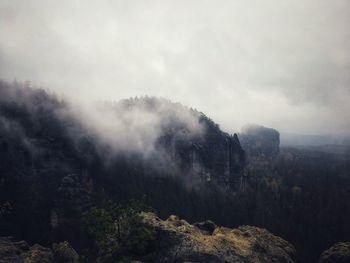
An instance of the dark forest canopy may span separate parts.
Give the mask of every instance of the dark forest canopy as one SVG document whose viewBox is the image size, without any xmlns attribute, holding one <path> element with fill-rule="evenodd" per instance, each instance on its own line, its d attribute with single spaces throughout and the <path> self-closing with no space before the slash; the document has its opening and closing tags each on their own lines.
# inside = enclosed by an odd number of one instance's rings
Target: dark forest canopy
<svg viewBox="0 0 350 263">
<path fill-rule="evenodd" d="M 252 225 L 264 227 L 294 244 L 304 262 L 314 262 L 322 251 L 338 241 L 350 240 L 350 173 L 350 155 L 345 153 L 340 156 L 327 152 L 282 147 L 270 157 L 255 152 L 253 157 L 245 154 L 236 135 L 232 136 L 220 130 L 219 126 L 202 113 L 164 99 L 145 97 L 98 104 L 91 110 L 60 99 L 50 92 L 0 81 L 0 233 L 29 241 L 44 244 L 67 240 L 81 253 L 91 245 L 85 223 L 86 215 L 94 211 L 99 213 L 111 202 L 122 206 L 132 199 L 141 199 L 163 218 L 175 213 L 191 222 L 211 219 L 219 225 L 235 227 L 241 225 Z"/>
</svg>

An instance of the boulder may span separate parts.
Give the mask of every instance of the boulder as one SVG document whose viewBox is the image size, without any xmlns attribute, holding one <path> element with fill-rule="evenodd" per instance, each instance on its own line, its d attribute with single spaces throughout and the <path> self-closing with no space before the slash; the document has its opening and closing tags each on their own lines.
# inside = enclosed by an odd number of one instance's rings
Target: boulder
<svg viewBox="0 0 350 263">
<path fill-rule="evenodd" d="M 79 261 L 79 256 L 77 253 L 66 240 L 63 242 L 57 244 L 53 244 L 53 248 L 54 254 L 55 263 L 78 263 Z"/>
<path fill-rule="evenodd" d="M 51 249 L 36 244 L 31 247 L 30 247 L 29 251 L 21 255 L 21 260 L 24 260 L 18 262 L 29 263 L 50 263 L 54 262 L 53 259 L 53 254 Z"/>
<path fill-rule="evenodd" d="M 195 226 L 201 230 L 205 232 L 204 233 L 212 234 L 217 227 L 215 223 L 210 220 L 205 220 L 207 221 L 196 223 L 194 223 L 194 227 Z"/>
<path fill-rule="evenodd" d="M 320 263 L 346 263 L 350 262 L 350 242 L 340 242 L 335 244 L 331 247 L 323 252 L 320 257 L 319 262 Z"/>
<path fill-rule="evenodd" d="M 62 242 L 58 244 L 54 244 L 53 249 L 48 248 L 37 244 L 30 246 L 24 241 L 16 241 L 11 237 L 0 237 L 0 263 L 79 263 L 79 257 L 75 250 L 70 246 L 68 242 Z"/>
<path fill-rule="evenodd" d="M 29 247 L 27 243 L 25 241 L 15 242 L 12 237 L 0 237 L 0 263 L 16 262 L 20 262 L 21 254 L 23 254 L 28 251 L 29 251 Z"/>
<path fill-rule="evenodd" d="M 16 241 L 11 237 L 0 237 L 0 263 L 53 263 L 53 255 L 51 249 L 43 247 L 37 244 L 31 247 L 24 241 Z"/>
</svg>

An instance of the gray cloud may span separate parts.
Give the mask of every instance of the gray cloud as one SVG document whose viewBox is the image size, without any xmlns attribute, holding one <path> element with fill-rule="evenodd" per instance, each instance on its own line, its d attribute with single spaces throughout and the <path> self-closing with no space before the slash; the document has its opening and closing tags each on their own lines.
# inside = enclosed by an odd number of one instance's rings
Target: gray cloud
<svg viewBox="0 0 350 263">
<path fill-rule="evenodd" d="M 291 132 L 342 135 L 349 135 L 350 125 L 350 73 L 350 0 L 316 0 L 294 1 L 258 0 L 248 1 L 210 0 L 174 1 L 166 0 L 144 1 L 131 0 L 105 1 L 78 1 L 0 0 L 0 77 L 10 81 L 15 78 L 22 80 L 28 79 L 39 85 L 82 100 L 117 99 L 145 94 L 165 97 L 199 109 L 219 123 L 226 131 L 238 131 L 242 125 L 248 122 L 254 122 Z"/>
</svg>

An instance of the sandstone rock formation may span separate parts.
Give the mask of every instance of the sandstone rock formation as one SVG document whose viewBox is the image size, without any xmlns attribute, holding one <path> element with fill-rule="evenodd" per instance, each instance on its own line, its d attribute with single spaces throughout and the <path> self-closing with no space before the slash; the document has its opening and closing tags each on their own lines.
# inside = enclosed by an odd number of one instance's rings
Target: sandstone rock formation
<svg viewBox="0 0 350 263">
<path fill-rule="evenodd" d="M 252 124 L 253 125 L 248 125 L 242 128 L 242 133 L 239 134 L 239 138 L 242 146 L 245 151 L 249 157 L 272 157 L 276 156 L 279 152 L 280 140 L 280 135 L 278 131 L 274 129 Z"/>
<path fill-rule="evenodd" d="M 53 244 L 53 248 L 55 263 L 78 263 L 79 261 L 79 256 L 77 253 L 66 240 L 63 242 L 57 244 Z"/>
<path fill-rule="evenodd" d="M 143 219 L 145 223 L 155 228 L 156 232 L 155 252 L 146 259 L 152 262 L 234 262 L 240 263 L 257 262 L 280 262 L 293 263 L 296 259 L 296 252 L 293 246 L 283 239 L 273 235 L 265 229 L 249 226 L 243 226 L 236 229 L 232 229 L 223 227 L 217 227 L 213 222 L 209 221 L 192 225 L 185 221 L 175 216 L 171 216 L 166 220 L 162 220 L 152 213 L 143 213 Z"/>
<path fill-rule="evenodd" d="M 350 242 L 339 242 L 334 245 L 322 253 L 319 260 L 319 263 L 346 263 L 350 262 Z"/>
<path fill-rule="evenodd" d="M 72 247 L 66 242 L 59 243 L 54 245 L 54 249 L 52 250 L 49 248 L 44 247 L 37 244 L 30 246 L 24 241 L 16 241 L 11 237 L 0 237 L 0 263 L 78 263 L 78 255 Z"/>
</svg>

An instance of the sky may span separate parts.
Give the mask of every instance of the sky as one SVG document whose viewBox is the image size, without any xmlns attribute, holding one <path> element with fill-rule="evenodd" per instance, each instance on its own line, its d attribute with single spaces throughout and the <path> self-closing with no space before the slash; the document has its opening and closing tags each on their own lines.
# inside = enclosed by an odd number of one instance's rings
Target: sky
<svg viewBox="0 0 350 263">
<path fill-rule="evenodd" d="M 323 135 L 350 136 L 350 0 L 282 0 L 151 0 L 106 0 L 92 1 L 64 0 L 60 1 L 18 0 L 0 0 L 0 78 L 9 81 L 30 81 L 33 85 L 49 89 L 60 95 L 83 101 L 114 100 L 143 95 L 164 97 L 202 111 L 220 125 L 223 130 L 230 132 L 238 131 L 245 123 L 256 123 L 277 129 L 282 132 Z"/>
</svg>

